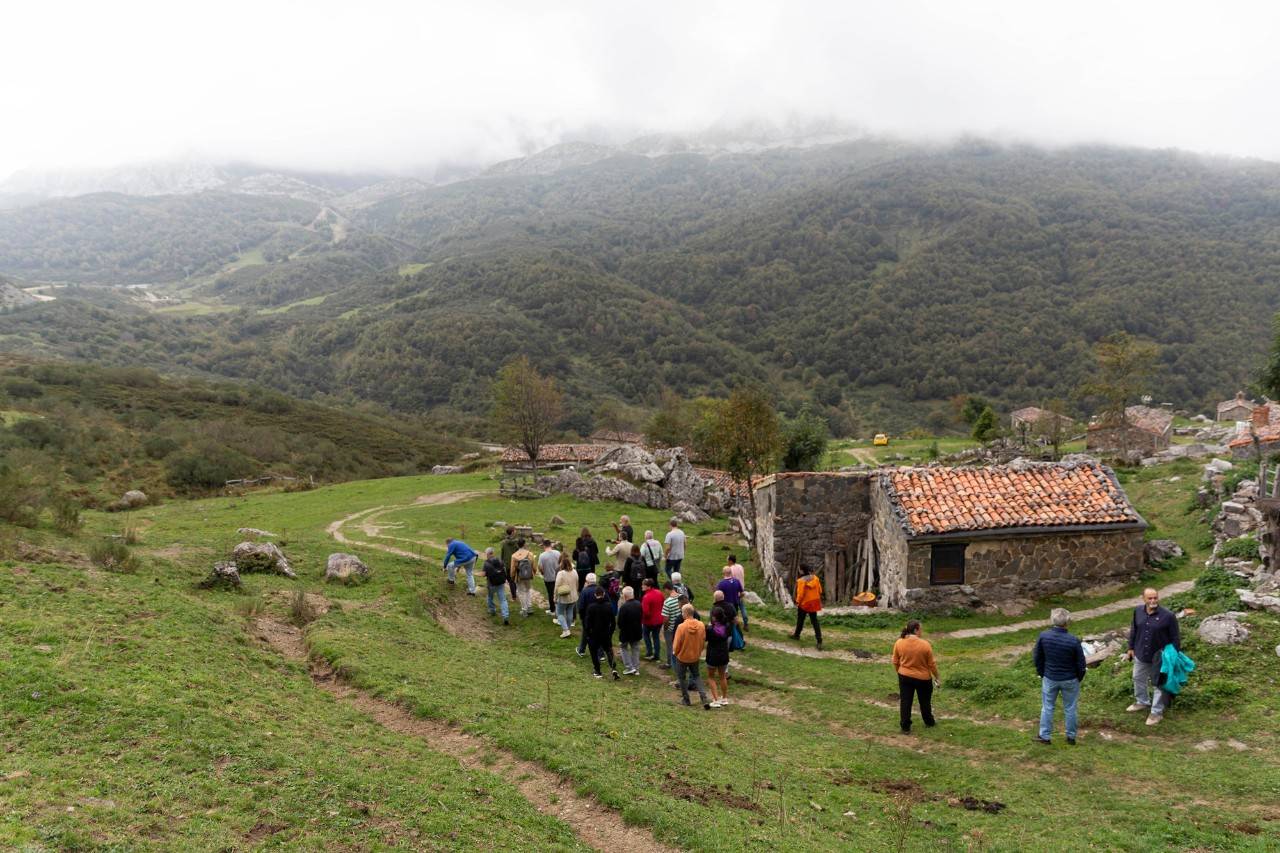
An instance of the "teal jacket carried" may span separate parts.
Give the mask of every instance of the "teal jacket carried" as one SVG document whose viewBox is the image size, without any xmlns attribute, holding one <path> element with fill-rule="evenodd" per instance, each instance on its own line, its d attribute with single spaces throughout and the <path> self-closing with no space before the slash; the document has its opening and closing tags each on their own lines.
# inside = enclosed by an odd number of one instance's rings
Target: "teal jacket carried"
<svg viewBox="0 0 1280 853">
<path fill-rule="evenodd" d="M 1195 663 L 1171 644 L 1164 646 L 1161 661 L 1161 689 L 1173 694 L 1178 694 L 1187 681 L 1190 674 L 1195 668 Z"/>
</svg>

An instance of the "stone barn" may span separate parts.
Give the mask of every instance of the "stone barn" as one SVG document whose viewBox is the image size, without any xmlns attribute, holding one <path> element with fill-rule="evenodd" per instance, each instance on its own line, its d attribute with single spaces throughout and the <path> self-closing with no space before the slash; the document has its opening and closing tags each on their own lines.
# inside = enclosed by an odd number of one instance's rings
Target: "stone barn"
<svg viewBox="0 0 1280 853">
<path fill-rule="evenodd" d="M 1216 420 L 1220 422 L 1250 421 L 1255 404 L 1250 400 L 1246 398 L 1243 391 L 1238 391 L 1234 399 L 1218 403 L 1216 409 Z"/>
<path fill-rule="evenodd" d="M 1088 425 L 1085 448 L 1090 451 L 1105 452 L 1139 451 L 1144 455 L 1151 455 L 1169 447 L 1172 439 L 1172 414 L 1165 410 L 1142 406 L 1131 406 L 1125 409 L 1125 424 L 1100 422 Z"/>
<path fill-rule="evenodd" d="M 761 481 L 756 490 L 761 565 L 768 587 L 787 605 L 800 564 L 811 566 L 823 576 L 825 598 L 830 605 L 847 605 L 855 592 L 873 591 L 883 606 L 912 610 L 934 610 L 957 606 L 995 605 L 1012 600 L 1035 598 L 1103 583 L 1133 581 L 1141 570 L 1145 522 L 1132 507 L 1110 470 L 1096 462 L 1076 463 L 1026 463 L 985 468 L 898 468 L 873 472 L 788 474 Z"/>
</svg>

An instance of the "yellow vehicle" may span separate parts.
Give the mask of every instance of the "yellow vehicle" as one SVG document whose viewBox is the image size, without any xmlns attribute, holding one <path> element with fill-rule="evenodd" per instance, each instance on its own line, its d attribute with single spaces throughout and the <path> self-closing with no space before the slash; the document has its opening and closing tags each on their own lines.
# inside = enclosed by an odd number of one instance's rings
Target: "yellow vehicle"
<svg viewBox="0 0 1280 853">
<path fill-rule="evenodd" d="M 886 446 L 890 443 L 887 435 L 883 433 L 879 433 L 874 436 L 873 441 L 873 446 Z"/>
</svg>

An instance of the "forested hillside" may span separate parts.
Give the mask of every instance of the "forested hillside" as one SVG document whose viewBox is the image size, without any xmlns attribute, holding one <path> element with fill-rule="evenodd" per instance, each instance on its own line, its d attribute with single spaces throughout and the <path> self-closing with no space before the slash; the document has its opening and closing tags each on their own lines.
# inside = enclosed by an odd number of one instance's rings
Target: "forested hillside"
<svg viewBox="0 0 1280 853">
<path fill-rule="evenodd" d="M 118 250 L 105 232 L 120 230 L 125 245 L 142 244 L 134 214 L 115 220 L 105 208 L 94 214 L 110 226 L 90 240 L 46 227 L 29 246 L 21 238 L 33 228 L 24 211 L 1 213 L 0 271 L 54 278 L 54 270 L 113 268 L 123 277 L 171 277 L 239 310 L 183 319 L 64 299 L 0 317 L 0 347 L 246 378 L 294 393 L 370 399 L 405 412 L 444 407 L 482 432 L 488 383 L 499 364 L 519 352 L 559 378 L 572 397 L 566 427 L 587 432 L 604 398 L 652 408 L 663 389 L 716 394 L 745 379 L 769 382 L 787 411 L 816 398 L 838 431 L 921 424 L 952 395 L 976 392 L 1008 407 L 1071 396 L 1090 368 L 1090 346 L 1105 334 L 1124 329 L 1161 347 L 1161 366 L 1150 390 L 1159 399 L 1199 409 L 1247 383 L 1265 349 L 1271 316 L 1280 305 L 1280 167 L 1260 162 L 1216 161 L 1175 153 L 1082 147 L 1052 152 L 968 142 L 944 149 L 867 141 L 819 148 L 709 157 L 687 153 L 651 158 L 623 154 L 549 174 L 502 174 L 409 193 L 347 213 L 314 245 L 288 242 L 316 208 L 227 212 L 240 198 L 210 194 L 182 204 L 211 205 L 209 244 L 199 242 L 200 216 L 183 217 L 178 239 L 159 258 Z M 237 265 L 232 222 L 258 239 L 255 263 Z M 47 216 L 78 199 L 39 206 Z M 256 198 L 243 204 L 303 205 Z"/>
</svg>

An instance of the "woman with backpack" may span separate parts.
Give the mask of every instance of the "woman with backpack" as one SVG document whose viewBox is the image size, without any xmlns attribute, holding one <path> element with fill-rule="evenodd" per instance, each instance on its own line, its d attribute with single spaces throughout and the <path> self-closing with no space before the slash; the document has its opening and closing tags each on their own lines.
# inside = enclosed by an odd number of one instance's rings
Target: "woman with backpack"
<svg viewBox="0 0 1280 853">
<path fill-rule="evenodd" d="M 718 603 L 711 609 L 711 619 L 706 632 L 706 650 L 707 680 L 711 695 L 711 707 L 718 708 L 728 704 L 726 672 L 730 655 L 730 643 L 733 627 L 733 618 L 723 603 Z"/>
<path fill-rule="evenodd" d="M 624 565 L 623 580 L 624 585 L 632 589 L 634 597 L 639 600 L 642 590 L 642 585 L 646 575 L 645 565 L 641 556 L 641 548 L 637 545 L 631 545 L 630 554 Z"/>
<path fill-rule="evenodd" d="M 517 595 L 523 617 L 527 617 L 531 611 L 532 605 L 531 593 L 534 574 L 535 557 L 525 546 L 525 539 L 517 539 L 517 550 L 512 556 L 510 566 L 510 576 L 515 580 Z"/>
<path fill-rule="evenodd" d="M 593 574 L 592 554 L 587 548 L 575 549 L 574 556 L 574 566 L 577 574 L 578 592 L 580 596 L 586 583 L 586 579 L 589 574 Z"/>
<path fill-rule="evenodd" d="M 594 571 L 600 562 L 598 544 L 593 538 L 589 528 L 583 527 L 578 538 L 576 539 L 574 548 L 575 560 L 582 561 L 577 555 L 581 552 L 586 551 L 585 558 L 589 566 L 588 571 Z"/>
</svg>

